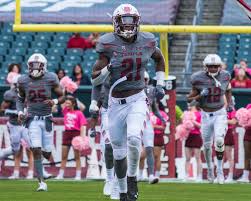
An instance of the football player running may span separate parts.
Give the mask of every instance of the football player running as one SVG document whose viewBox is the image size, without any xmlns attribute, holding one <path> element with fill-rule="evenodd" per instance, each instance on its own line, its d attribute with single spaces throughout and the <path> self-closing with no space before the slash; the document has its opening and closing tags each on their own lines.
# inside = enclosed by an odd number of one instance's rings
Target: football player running
<svg viewBox="0 0 251 201">
<path fill-rule="evenodd" d="M 114 162 L 114 167 L 118 180 L 121 201 L 133 201 L 138 199 L 138 192 L 136 176 L 140 155 L 141 141 L 141 134 L 144 128 L 144 124 L 147 118 L 148 108 L 146 100 L 144 77 L 145 68 L 150 57 L 155 61 L 156 69 L 157 85 L 155 89 L 155 96 L 161 99 L 164 95 L 164 88 L 163 90 L 165 75 L 164 71 L 165 67 L 165 62 L 160 50 L 156 47 L 157 43 L 153 34 L 146 32 L 139 32 L 140 20 L 140 15 L 136 8 L 129 4 L 122 4 L 114 10 L 113 17 L 114 33 L 109 33 L 101 36 L 96 46 L 99 57 L 94 66 L 92 74 L 92 81 L 93 85 L 100 85 L 110 73 L 110 87 L 108 109 L 108 116 L 110 137 L 113 150 Z"/>
<path fill-rule="evenodd" d="M 146 126 L 143 132 L 143 142 L 144 148 L 141 153 L 139 169 L 138 181 L 142 180 L 143 178 L 144 160 L 147 159 L 147 163 L 149 176 L 149 184 L 153 184 L 158 183 L 159 179 L 159 178 L 154 176 L 154 156 L 153 152 L 154 142 L 154 132 L 152 124 L 150 120 L 150 115 L 147 119 Z M 147 94 L 149 110 L 153 112 L 157 117 L 161 119 L 161 120 L 165 125 L 166 121 L 162 116 L 159 111 L 158 105 L 157 104 L 157 100 L 155 96 L 155 89 L 153 85 L 149 85 L 149 81 L 150 79 L 149 74 L 145 71 L 144 77 L 146 86 L 145 90 L 146 96 Z"/>
<path fill-rule="evenodd" d="M 95 128 L 99 114 L 100 112 L 101 120 L 101 138 L 100 142 L 101 146 L 101 150 L 103 154 L 105 160 L 106 170 L 106 178 L 105 185 L 103 190 L 103 194 L 107 196 L 110 196 L 111 199 L 119 199 L 119 193 L 117 180 L 115 176 L 114 175 L 114 164 L 113 151 L 112 146 L 110 140 L 110 136 L 108 126 L 108 112 L 107 114 L 108 106 L 108 99 L 110 87 L 109 82 L 109 77 L 107 77 L 103 84 L 98 86 L 94 86 L 92 89 L 92 97 L 91 104 L 89 108 L 89 111 L 91 115 L 91 132 L 89 136 L 94 137 L 96 132 Z"/>
<path fill-rule="evenodd" d="M 53 144 L 53 140 L 52 109 L 53 104 L 59 104 L 63 103 L 65 99 L 63 95 L 63 91 L 59 85 L 59 81 L 56 74 L 47 71 L 47 60 L 42 54 L 36 53 L 31 55 L 27 62 L 28 68 L 28 73 L 21 76 L 18 80 L 18 95 L 17 104 L 18 118 L 19 122 L 24 122 L 29 134 L 30 141 L 34 159 L 34 166 L 36 170 L 39 183 L 38 191 L 47 191 L 47 185 L 44 181 L 43 173 L 42 156 L 48 160 L 50 158 Z M 27 116 L 24 115 L 24 102 L 26 102 L 27 108 Z M 57 95 L 58 99 L 52 99 L 52 91 Z"/>
<path fill-rule="evenodd" d="M 201 116 L 202 114 L 201 129 L 204 149 L 204 153 L 208 169 L 208 178 L 209 182 L 214 183 L 214 170 L 212 162 L 212 144 L 214 139 L 217 162 L 217 177 L 216 181 L 220 184 L 224 184 L 223 166 L 224 144 L 224 138 L 226 134 L 228 126 L 227 121 L 227 112 L 233 109 L 232 101 L 231 96 L 231 86 L 229 82 L 231 77 L 229 73 L 225 70 L 221 70 L 222 60 L 218 55 L 214 54 L 210 54 L 205 57 L 203 62 L 204 70 L 199 71 L 193 74 L 191 77 L 192 90 L 188 96 L 188 101 L 198 102 L 201 109 L 202 109 Z M 225 94 L 227 99 L 227 110 L 224 106 L 224 98 Z"/>
</svg>

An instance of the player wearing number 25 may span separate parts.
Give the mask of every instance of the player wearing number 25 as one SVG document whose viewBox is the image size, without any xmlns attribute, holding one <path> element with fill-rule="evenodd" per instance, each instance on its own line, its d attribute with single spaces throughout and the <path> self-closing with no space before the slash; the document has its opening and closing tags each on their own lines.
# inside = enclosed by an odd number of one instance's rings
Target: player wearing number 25
<svg viewBox="0 0 251 201">
<path fill-rule="evenodd" d="M 96 46 L 99 57 L 94 66 L 92 76 L 92 82 L 94 86 L 100 85 L 104 81 L 107 76 L 110 76 L 110 91 L 108 109 L 109 129 L 111 142 L 113 149 L 115 171 L 118 178 L 118 184 L 120 192 L 120 200 L 125 201 L 133 201 L 137 199 L 138 195 L 136 176 L 140 155 L 141 136 L 147 116 L 148 110 L 146 99 L 146 95 L 144 91 L 145 86 L 144 75 L 145 69 L 150 58 L 155 61 L 156 71 L 157 85 L 155 89 L 155 96 L 163 99 L 164 93 L 163 89 L 165 76 L 164 72 L 165 64 L 161 51 L 157 47 L 156 37 L 151 33 L 145 32 L 139 32 L 141 18 L 140 14 L 136 8 L 130 4 L 123 4 L 115 8 L 112 19 L 114 28 L 114 32 L 103 35 L 99 40 Z"/>
<path fill-rule="evenodd" d="M 28 73 L 21 76 L 18 80 L 18 98 L 16 103 L 18 114 L 18 121 L 24 123 L 28 129 L 31 146 L 34 158 L 34 166 L 37 173 L 37 177 L 39 181 L 39 187 L 36 191 L 47 191 L 47 186 L 43 177 L 42 156 L 47 159 L 49 159 L 52 151 L 53 143 L 52 116 L 51 112 L 53 104 L 60 104 L 64 102 L 63 92 L 59 84 L 59 81 L 56 74 L 47 71 L 47 59 L 41 54 L 37 53 L 30 56 L 27 63 L 28 67 Z M 58 96 L 58 99 L 52 99 L 52 91 Z M 25 102 L 27 107 L 27 113 L 25 117 L 24 113 L 24 106 Z"/>
<path fill-rule="evenodd" d="M 215 182 L 222 184 L 224 183 L 224 179 L 222 163 L 223 159 L 224 149 L 224 138 L 226 134 L 228 126 L 227 121 L 227 110 L 229 111 L 233 109 L 231 94 L 230 75 L 227 71 L 221 69 L 222 62 L 220 57 L 215 54 L 210 54 L 206 56 L 203 62 L 204 70 L 194 73 L 191 77 L 192 90 L 188 96 L 188 102 L 194 102 L 194 104 L 197 100 L 199 106 L 202 110 L 201 115 L 202 113 L 201 129 L 203 141 L 204 149 L 204 153 L 208 168 L 208 178 L 209 182 L 213 183 L 214 181 L 214 170 L 212 162 L 212 144 L 214 139 L 215 144 L 215 148 L 217 159 L 217 178 Z M 224 96 L 226 96 L 227 102 L 227 108 L 224 107 Z"/>
</svg>

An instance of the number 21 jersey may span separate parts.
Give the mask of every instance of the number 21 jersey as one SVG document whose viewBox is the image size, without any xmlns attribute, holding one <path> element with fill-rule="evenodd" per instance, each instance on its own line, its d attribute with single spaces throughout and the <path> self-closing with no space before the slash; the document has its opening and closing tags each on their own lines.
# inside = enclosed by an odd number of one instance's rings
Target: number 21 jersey
<svg viewBox="0 0 251 201">
<path fill-rule="evenodd" d="M 148 62 L 156 49 L 156 40 L 155 36 L 151 33 L 147 32 L 139 32 L 134 42 L 130 43 L 126 42 L 120 37 L 114 33 L 108 33 L 100 37 L 95 50 L 99 53 L 103 53 L 110 60 L 111 66 L 111 74 L 110 85 L 120 78 L 127 76 L 127 80 L 118 84 L 114 89 L 114 91 L 122 91 L 138 89 L 142 89 L 145 87 L 144 76 L 144 72 Z"/>
</svg>

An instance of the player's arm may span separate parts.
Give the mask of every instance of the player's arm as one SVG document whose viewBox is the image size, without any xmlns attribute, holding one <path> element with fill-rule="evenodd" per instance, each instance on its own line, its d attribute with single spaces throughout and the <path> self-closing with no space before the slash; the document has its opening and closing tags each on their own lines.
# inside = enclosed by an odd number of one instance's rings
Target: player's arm
<svg viewBox="0 0 251 201">
<path fill-rule="evenodd" d="M 16 105 L 18 116 L 18 122 L 21 123 L 23 122 L 25 116 L 24 113 L 25 96 L 25 92 L 21 85 L 18 84 L 18 86 L 17 91 L 18 89 L 17 100 Z"/>
<path fill-rule="evenodd" d="M 154 61 L 155 62 L 156 78 L 157 83 L 156 84 L 156 95 L 155 95 L 158 99 L 162 99 L 164 97 L 165 93 L 163 89 L 163 88 L 165 84 L 164 79 L 165 81 L 165 61 L 163 56 L 162 53 L 159 48 L 155 48 L 155 50 L 152 55 L 151 57 Z"/>
<path fill-rule="evenodd" d="M 65 97 L 62 89 L 60 85 L 58 83 L 53 89 L 54 93 L 56 94 L 58 98 L 57 99 L 53 99 L 54 104 L 61 104 L 65 102 Z"/>
<path fill-rule="evenodd" d="M 234 106 L 232 100 L 232 88 L 230 83 L 229 83 L 225 93 L 225 95 L 227 103 L 227 111 L 229 111 L 229 112 L 233 110 L 234 108 Z"/>
<path fill-rule="evenodd" d="M 157 116 L 162 122 L 162 123 L 166 123 L 166 121 L 162 115 L 161 114 L 159 110 L 159 107 L 158 107 L 156 99 L 154 99 L 151 106 L 152 107 L 152 111 L 156 117 Z"/>
<path fill-rule="evenodd" d="M 99 53 L 99 57 L 95 63 L 93 67 L 92 75 L 92 79 L 91 81 L 94 86 L 98 86 L 98 85 L 102 84 L 109 74 L 109 67 L 110 69 L 109 61 L 108 57 L 103 53 Z"/>
<path fill-rule="evenodd" d="M 198 100 L 202 97 L 201 96 L 198 90 L 193 86 L 192 85 L 192 90 L 190 92 L 187 97 L 187 100 L 189 103 L 193 101 L 200 101 Z"/>
</svg>

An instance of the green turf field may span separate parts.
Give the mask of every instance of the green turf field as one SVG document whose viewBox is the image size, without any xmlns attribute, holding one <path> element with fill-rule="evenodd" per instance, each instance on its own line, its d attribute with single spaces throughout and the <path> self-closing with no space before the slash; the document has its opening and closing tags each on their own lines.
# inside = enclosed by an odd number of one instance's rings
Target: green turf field
<svg viewBox="0 0 251 201">
<path fill-rule="evenodd" d="M 101 192 L 102 192 L 103 182 L 99 181 L 95 182 L 93 181 L 89 182 L 55 181 L 51 181 L 47 182 L 49 191 L 47 192 L 34 192 L 38 184 L 34 181 L 26 181 L 18 180 L 20 181 L 0 180 L 0 201 L 105 201 L 110 199 L 104 197 Z M 140 189 L 140 196 L 139 201 L 251 201 L 251 185 L 247 184 L 230 184 L 226 185 L 206 184 L 190 184 L 168 183 L 162 183 L 155 185 L 149 185 L 146 183 L 140 183 L 139 187 Z"/>
</svg>

